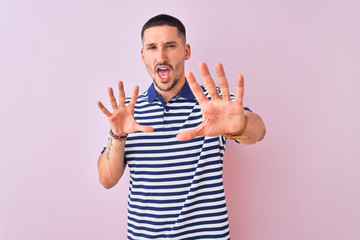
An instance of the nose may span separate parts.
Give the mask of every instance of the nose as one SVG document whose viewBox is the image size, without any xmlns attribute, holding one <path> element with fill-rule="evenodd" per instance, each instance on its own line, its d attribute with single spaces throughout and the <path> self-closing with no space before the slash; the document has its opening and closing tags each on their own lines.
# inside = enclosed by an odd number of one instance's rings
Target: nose
<svg viewBox="0 0 360 240">
<path fill-rule="evenodd" d="M 167 60 L 167 54 L 166 50 L 163 46 L 159 46 L 158 48 L 157 57 L 157 61 L 158 63 L 162 63 L 167 62 L 168 58 Z"/>
</svg>

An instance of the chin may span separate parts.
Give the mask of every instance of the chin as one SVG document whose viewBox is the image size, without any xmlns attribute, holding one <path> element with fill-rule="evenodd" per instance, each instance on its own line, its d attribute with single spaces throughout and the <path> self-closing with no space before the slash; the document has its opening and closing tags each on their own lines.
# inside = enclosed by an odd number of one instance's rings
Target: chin
<svg viewBox="0 0 360 240">
<path fill-rule="evenodd" d="M 154 79 L 154 84 L 155 84 L 157 88 L 164 92 L 169 91 L 174 88 L 175 85 L 177 84 L 178 80 L 170 80 L 165 83 L 162 83 L 160 80 L 156 79 L 155 81 Z"/>
</svg>

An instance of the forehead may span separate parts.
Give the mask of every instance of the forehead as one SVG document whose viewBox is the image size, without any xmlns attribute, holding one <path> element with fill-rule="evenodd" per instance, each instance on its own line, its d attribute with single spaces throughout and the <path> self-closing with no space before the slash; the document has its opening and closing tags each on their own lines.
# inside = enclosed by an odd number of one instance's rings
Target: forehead
<svg viewBox="0 0 360 240">
<path fill-rule="evenodd" d="M 178 33 L 178 29 L 176 27 L 172 26 L 156 26 L 147 29 L 144 31 L 143 42 L 144 45 L 151 43 L 163 43 L 173 41 L 179 42 L 181 39 Z"/>
</svg>

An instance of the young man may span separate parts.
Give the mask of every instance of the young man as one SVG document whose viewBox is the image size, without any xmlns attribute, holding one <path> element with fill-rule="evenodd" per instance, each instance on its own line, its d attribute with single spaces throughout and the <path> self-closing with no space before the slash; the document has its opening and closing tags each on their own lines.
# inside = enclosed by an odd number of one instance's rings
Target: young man
<svg viewBox="0 0 360 240">
<path fill-rule="evenodd" d="M 199 86 L 191 72 L 187 72 L 185 79 L 184 62 L 190 58 L 191 52 L 190 45 L 186 43 L 186 35 L 184 25 L 177 19 L 167 15 L 158 15 L 149 20 L 142 29 L 142 42 L 141 57 L 153 82 L 147 91 L 138 96 L 139 87 L 135 87 L 131 98 L 125 98 L 123 83 L 119 81 L 119 101 L 114 97 L 113 90 L 109 88 L 110 101 L 113 111 L 107 110 L 102 103 L 98 102 L 98 106 L 108 119 L 110 127 L 110 136 L 107 146 L 99 158 L 98 163 L 100 183 L 106 188 L 110 188 L 117 184 L 127 164 L 130 171 L 130 185 L 128 201 L 128 239 L 230 239 L 227 211 L 222 180 L 222 163 L 226 138 L 235 139 L 244 144 L 252 144 L 262 139 L 265 134 L 265 126 L 260 117 L 243 106 L 243 77 L 238 75 L 236 95 L 230 94 L 226 77 L 221 63 L 215 66 L 220 88 L 217 89 L 205 63 L 200 63 L 199 68 L 206 87 Z"/>
</svg>

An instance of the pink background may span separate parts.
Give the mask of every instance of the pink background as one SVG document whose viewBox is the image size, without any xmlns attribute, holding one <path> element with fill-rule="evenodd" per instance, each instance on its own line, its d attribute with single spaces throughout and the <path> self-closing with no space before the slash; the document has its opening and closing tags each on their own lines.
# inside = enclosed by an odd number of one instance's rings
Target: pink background
<svg viewBox="0 0 360 240">
<path fill-rule="evenodd" d="M 0 0 L 0 7 L 0 122 L 1 165 L 0 170 L 0 240 L 125 239 L 126 227 L 128 173 L 116 187 L 105 191 L 98 182 L 97 158 L 108 137 L 108 123 L 95 104 L 99 99 L 109 106 L 106 89 L 116 85 L 116 81 L 123 80 L 128 94 L 137 83 L 144 92 L 151 82 L 140 59 L 140 30 L 146 20 L 159 13 L 169 13 L 181 19 L 187 28 L 188 40 L 192 47 L 192 56 L 185 66 L 199 76 L 197 62 L 206 61 L 212 68 L 217 61 L 223 63 L 233 92 L 237 73 L 245 74 L 245 104 L 263 117 L 267 127 L 267 137 L 261 142 L 251 146 L 237 145 L 231 141 L 227 146 L 224 178 L 229 209 L 232 239 L 240 240 L 355 240 L 360 239 L 360 156 L 359 145 L 360 129 L 359 98 L 360 52 L 359 1 L 322 0 L 316 1 L 299 0 L 251 1 L 143 1 L 108 1 Z"/>
</svg>

